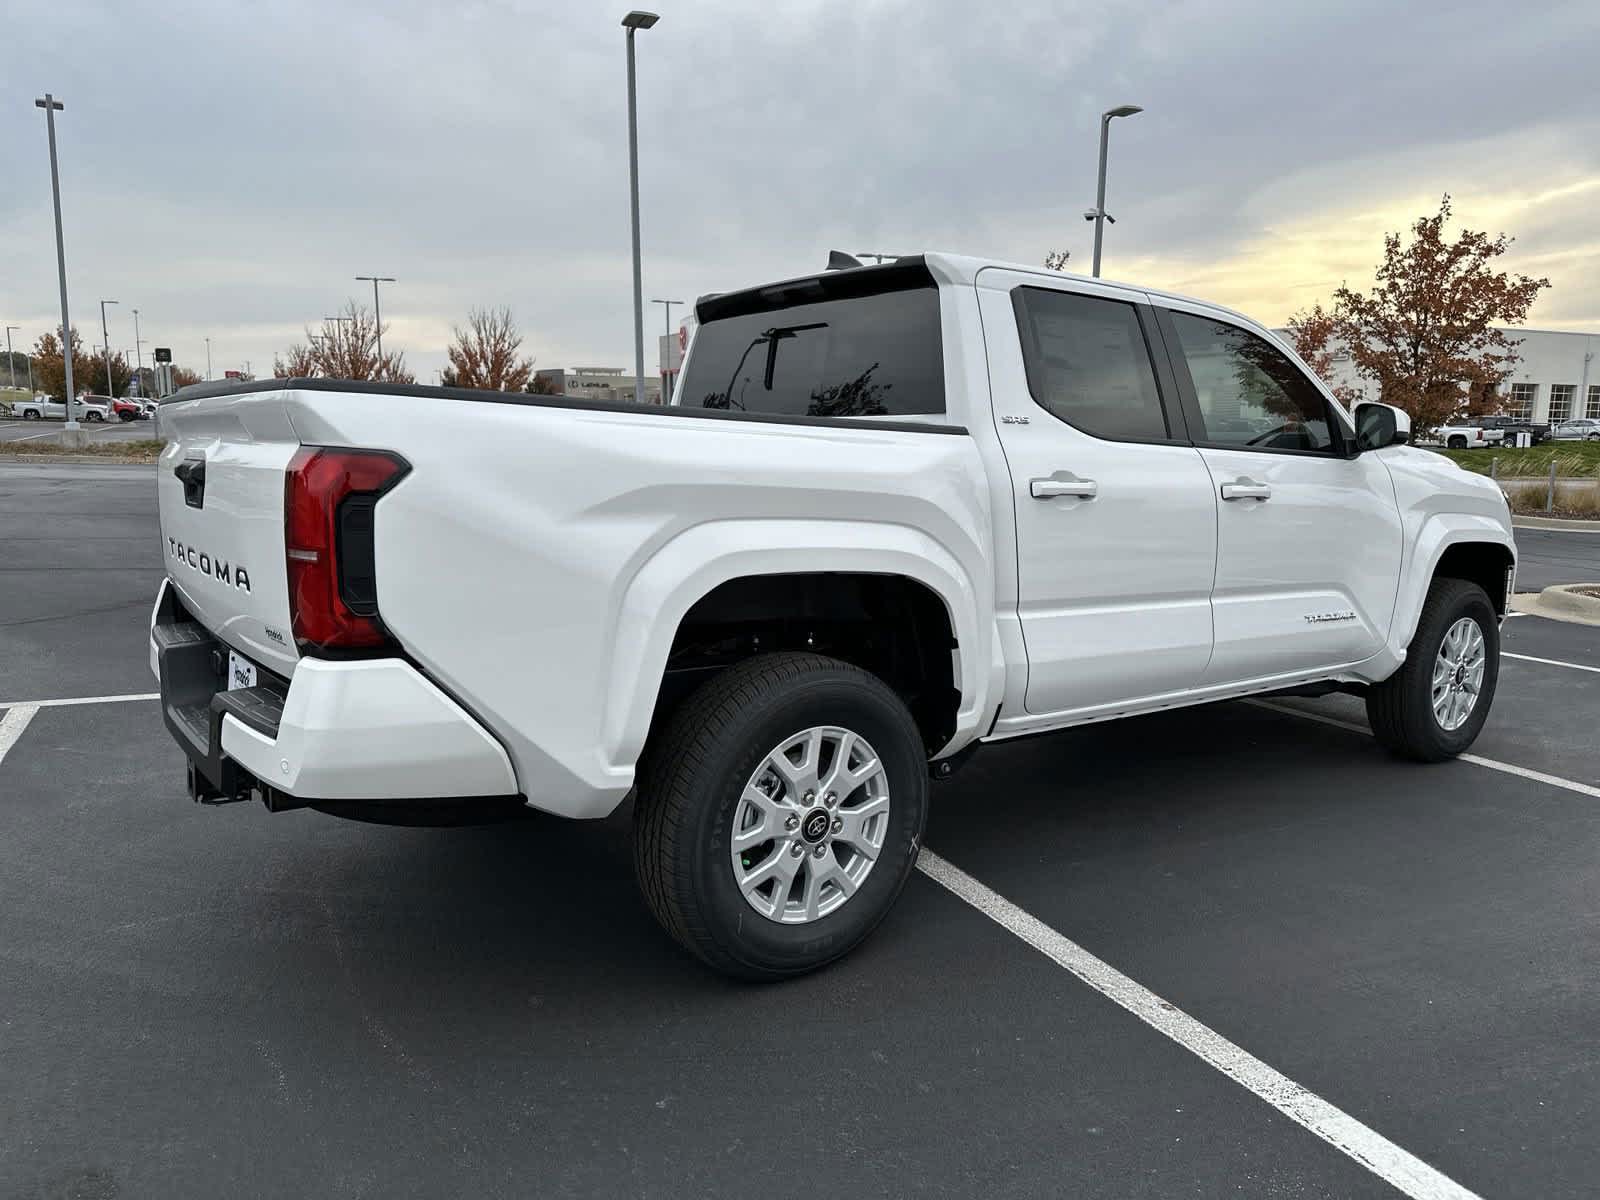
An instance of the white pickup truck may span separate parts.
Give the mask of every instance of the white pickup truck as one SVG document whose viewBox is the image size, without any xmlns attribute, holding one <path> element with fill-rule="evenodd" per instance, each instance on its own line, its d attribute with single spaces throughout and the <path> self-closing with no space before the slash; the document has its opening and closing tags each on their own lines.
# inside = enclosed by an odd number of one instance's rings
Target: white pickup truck
<svg viewBox="0 0 1600 1200">
<path fill-rule="evenodd" d="M 15 415 L 25 420 L 53 419 L 66 419 L 67 406 L 62 401 L 40 394 L 31 400 L 14 403 L 12 407 Z M 110 402 L 103 398 L 78 396 L 72 402 L 72 414 L 75 421 L 104 422 L 110 414 Z"/>
<path fill-rule="evenodd" d="M 1405 415 L 1374 403 L 1347 414 L 1285 346 L 1259 325 L 1221 307 L 1132 286 L 931 253 L 701 299 L 675 407 L 639 407 L 566 398 L 316 380 L 193 386 L 163 401 L 159 497 L 166 575 L 153 611 L 149 648 L 168 726 L 189 759 L 191 796 L 397 822 L 441 823 L 530 808 L 577 819 L 607 817 L 632 793 L 637 873 L 651 908 L 674 937 L 717 969 L 748 978 L 791 976 L 843 955 L 881 920 L 908 878 L 923 834 L 930 784 L 980 744 L 1251 694 L 1348 690 L 1365 696 L 1376 736 L 1402 756 L 1433 762 L 1466 750 L 1489 714 L 1515 554 L 1507 502 L 1491 482 L 1407 444 Z"/>
</svg>

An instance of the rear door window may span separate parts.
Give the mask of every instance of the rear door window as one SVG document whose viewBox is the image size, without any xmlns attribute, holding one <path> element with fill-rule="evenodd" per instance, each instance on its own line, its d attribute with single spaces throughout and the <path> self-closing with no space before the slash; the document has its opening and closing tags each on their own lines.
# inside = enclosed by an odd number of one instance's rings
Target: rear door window
<svg viewBox="0 0 1600 1200">
<path fill-rule="evenodd" d="M 938 291 L 926 268 L 918 263 L 855 270 L 702 301 L 698 309 L 699 324 L 677 397 L 680 405 L 741 412 L 810 417 L 861 417 L 942 414 L 946 411 Z"/>
<path fill-rule="evenodd" d="M 1089 434 L 1113 440 L 1165 441 L 1170 435 L 1144 333 L 1134 306 L 1124 302 L 1033 287 L 1018 287 L 1012 292 L 1030 392 L 1034 400 L 1057 418 Z"/>
</svg>

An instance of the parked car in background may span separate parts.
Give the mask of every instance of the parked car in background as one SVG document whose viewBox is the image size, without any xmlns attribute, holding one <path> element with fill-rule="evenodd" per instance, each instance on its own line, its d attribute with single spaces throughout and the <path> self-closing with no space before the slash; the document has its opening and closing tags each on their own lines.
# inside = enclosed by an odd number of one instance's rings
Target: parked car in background
<svg viewBox="0 0 1600 1200">
<path fill-rule="evenodd" d="M 1450 449 L 1476 449 L 1502 444 L 1503 430 L 1487 428 L 1484 422 L 1475 419 L 1470 421 L 1462 420 L 1441 425 L 1430 437 L 1422 440 L 1429 444 L 1438 444 Z"/>
<path fill-rule="evenodd" d="M 1588 418 L 1580 418 L 1562 422 L 1552 427 L 1550 436 L 1555 440 L 1577 440 L 1600 441 L 1600 420 Z"/>
<path fill-rule="evenodd" d="M 50 397 L 40 395 L 32 401 L 13 406 L 17 415 L 25 420 L 52 419 L 65 419 L 67 410 L 65 404 Z M 76 421 L 103 422 L 109 418 L 111 410 L 105 398 L 87 396 L 75 398 L 72 403 L 72 415 Z"/>
<path fill-rule="evenodd" d="M 112 414 L 125 423 L 140 419 L 144 415 L 143 406 L 136 400 L 121 398 L 89 397 L 90 400 L 107 402 Z"/>
<path fill-rule="evenodd" d="M 1551 427 L 1547 424 L 1536 424 L 1529 420 L 1517 417 L 1505 416 L 1484 417 L 1481 422 L 1486 434 L 1498 431 L 1501 445 L 1515 446 L 1519 435 L 1526 432 L 1529 436 L 1529 445 L 1537 445 L 1549 439 Z"/>
<path fill-rule="evenodd" d="M 194 798 L 418 825 L 538 809 L 570 818 L 605 818 L 632 794 L 635 867 L 648 904 L 671 935 L 714 967 L 748 979 L 789 977 L 839 957 L 877 926 L 908 879 L 922 843 L 930 777 L 944 779 L 975 745 L 1254 693 L 1349 691 L 1362 696 L 1377 740 L 1411 759 L 1436 762 L 1466 751 L 1489 716 L 1515 559 L 1509 509 L 1496 483 L 1407 444 L 1407 414 L 1375 402 L 1347 411 L 1280 340 L 1248 318 L 1200 301 L 1023 266 L 931 254 L 705 297 L 671 407 L 319 378 L 194 385 L 163 401 L 157 483 L 165 573 L 152 612 L 148 654 Z M 475 611 L 518 614 L 515 623 L 464 618 L 463 596 Z"/>
<path fill-rule="evenodd" d="M 155 399 L 147 399 L 141 401 L 142 412 L 141 416 L 145 419 L 154 419 L 159 407 L 159 401 Z"/>
</svg>

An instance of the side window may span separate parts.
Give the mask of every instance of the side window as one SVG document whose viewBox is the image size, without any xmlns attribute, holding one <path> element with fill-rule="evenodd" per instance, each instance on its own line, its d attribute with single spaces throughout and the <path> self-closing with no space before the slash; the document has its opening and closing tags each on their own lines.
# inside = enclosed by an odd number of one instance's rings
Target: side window
<svg viewBox="0 0 1600 1200">
<path fill-rule="evenodd" d="M 1128 303 L 1031 287 L 1018 287 L 1012 292 L 1029 388 L 1033 399 L 1057 418 L 1091 435 L 1120 440 L 1159 441 L 1170 436 L 1144 335 L 1135 308 Z"/>
<path fill-rule="evenodd" d="M 1261 338 L 1235 326 L 1208 318 L 1172 311 L 1171 316 L 1195 390 L 1204 431 L 1194 431 L 1197 440 L 1241 448 L 1333 453 L 1335 448 L 1326 398 L 1287 357 Z"/>
</svg>

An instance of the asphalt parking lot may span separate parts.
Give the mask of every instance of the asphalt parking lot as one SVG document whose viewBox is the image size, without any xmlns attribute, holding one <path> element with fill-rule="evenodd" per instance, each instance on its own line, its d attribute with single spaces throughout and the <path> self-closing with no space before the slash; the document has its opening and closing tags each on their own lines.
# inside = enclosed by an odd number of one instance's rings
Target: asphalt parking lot
<svg viewBox="0 0 1600 1200">
<path fill-rule="evenodd" d="M 94 442 L 119 442 L 155 438 L 154 420 L 136 420 L 125 423 L 117 418 L 102 422 L 80 421 L 80 427 Z M 0 413 L 0 442 L 42 440 L 58 436 L 65 427 L 61 419 L 25 420 Z"/>
<path fill-rule="evenodd" d="M 986 749 L 935 795 L 928 864 L 875 937 L 842 964 L 799 982 L 752 989 L 710 975 L 660 934 L 634 889 L 624 815 L 597 825 L 547 820 L 470 830 L 396 830 L 244 805 L 201 809 L 182 796 L 182 760 L 147 698 L 20 708 L 21 703 L 149 694 L 145 627 L 161 568 L 150 467 L 0 465 L 0 930 L 0 1196 L 522 1195 L 1385 1196 L 1459 1196 L 1592 1197 L 1600 1171 L 1600 993 L 1600 628 L 1513 617 L 1494 711 L 1471 760 L 1424 768 L 1389 760 L 1365 734 L 1362 707 L 1347 698 L 1219 705 Z M 1600 579 L 1600 534 L 1519 530 L 1521 587 Z M 1330 1123 L 1288 1080 L 1350 1125 L 1341 1143 L 1312 1131 Z"/>
</svg>

